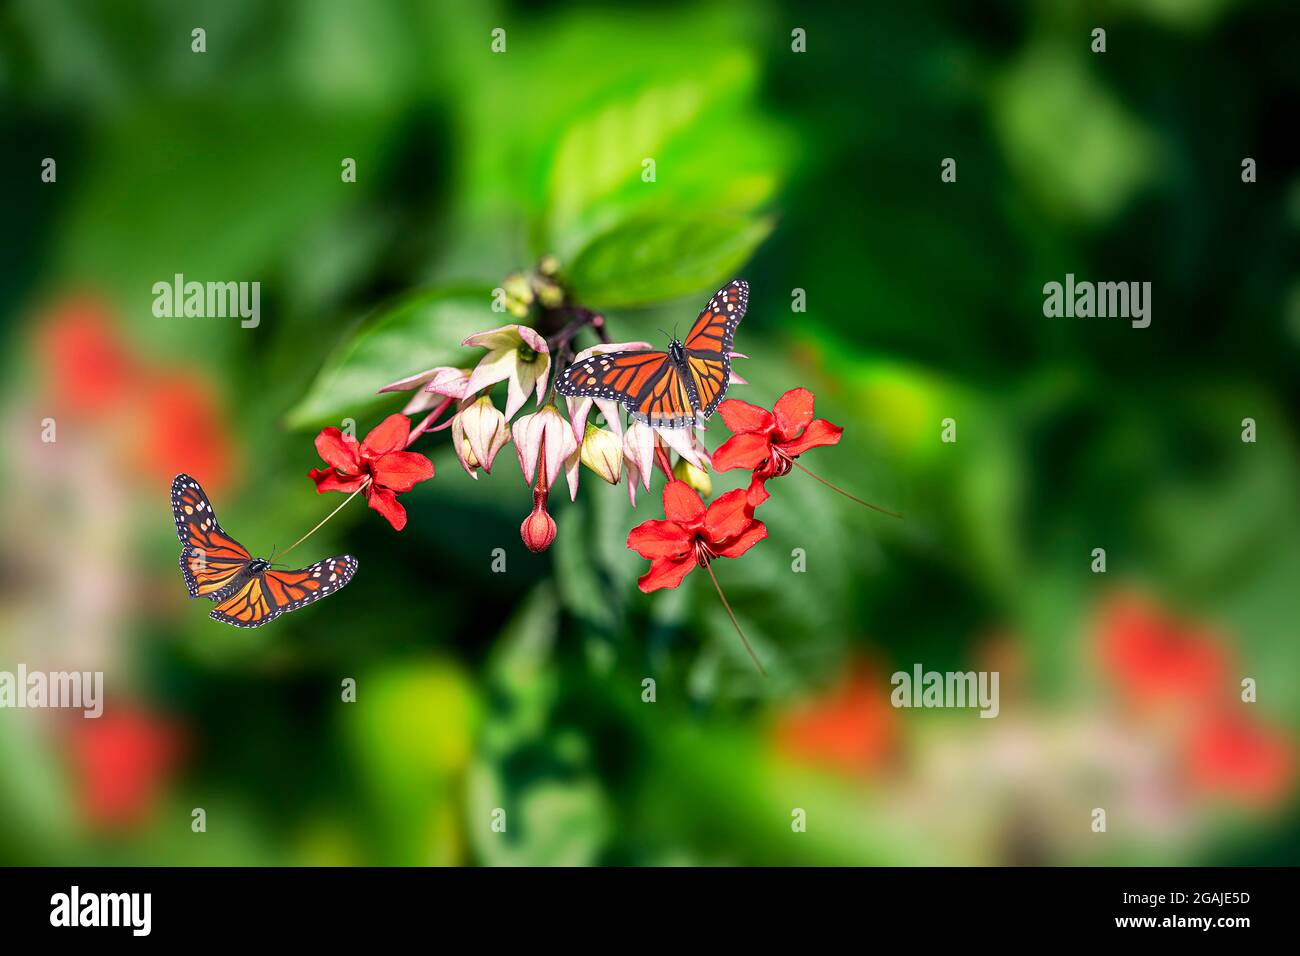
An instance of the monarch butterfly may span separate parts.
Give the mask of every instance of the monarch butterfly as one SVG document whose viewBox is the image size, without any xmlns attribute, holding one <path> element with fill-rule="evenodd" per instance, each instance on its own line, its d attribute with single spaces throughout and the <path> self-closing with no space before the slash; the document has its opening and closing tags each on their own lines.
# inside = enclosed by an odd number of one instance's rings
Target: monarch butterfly
<svg viewBox="0 0 1300 956">
<path fill-rule="evenodd" d="M 595 355 L 569 366 L 558 376 L 554 388 L 561 395 L 617 400 L 625 405 L 632 419 L 658 427 L 675 428 L 697 425 L 712 414 L 728 389 L 734 332 L 747 310 L 748 286 L 744 280 L 733 280 L 713 295 L 682 341 L 672 338 L 667 351 L 623 351 Z"/>
<path fill-rule="evenodd" d="M 191 598 L 203 596 L 217 603 L 209 617 L 239 627 L 256 627 L 313 602 L 343 587 L 351 580 L 359 562 L 350 555 L 334 556 L 303 569 L 288 571 L 273 570 L 268 559 L 254 558 L 244 547 L 221 529 L 209 500 L 197 481 L 185 474 L 177 474 L 171 485 L 171 498 L 175 525 L 182 547 L 179 563 Z"/>
</svg>

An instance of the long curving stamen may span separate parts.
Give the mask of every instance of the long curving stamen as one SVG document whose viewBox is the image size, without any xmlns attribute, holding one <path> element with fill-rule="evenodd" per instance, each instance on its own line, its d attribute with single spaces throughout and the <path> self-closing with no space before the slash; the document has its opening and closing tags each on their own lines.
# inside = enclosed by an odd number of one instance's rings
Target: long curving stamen
<svg viewBox="0 0 1300 956">
<path fill-rule="evenodd" d="M 745 648 L 759 671 L 764 677 L 768 676 L 752 647 L 744 635 L 711 567 L 711 563 L 707 557 L 700 557 L 700 563 L 706 568 L 718 594 Z"/>
<path fill-rule="evenodd" d="M 876 511 L 901 519 L 902 515 L 865 501 L 851 494 L 812 472 L 792 458 L 788 459 L 795 466 L 823 484 L 840 494 L 864 506 Z"/>
<path fill-rule="evenodd" d="M 372 478 L 368 475 L 361 485 L 347 498 L 319 523 L 290 546 L 282 553 L 286 555 L 293 550 L 323 526 L 354 498 L 370 485 Z"/>
</svg>

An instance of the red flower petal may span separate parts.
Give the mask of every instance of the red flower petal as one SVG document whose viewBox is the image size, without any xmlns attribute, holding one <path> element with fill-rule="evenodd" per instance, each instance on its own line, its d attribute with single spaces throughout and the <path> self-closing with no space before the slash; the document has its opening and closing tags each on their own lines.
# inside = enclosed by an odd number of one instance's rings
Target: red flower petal
<svg viewBox="0 0 1300 956">
<path fill-rule="evenodd" d="M 756 475 L 751 478 L 751 481 L 747 489 L 747 500 L 751 509 L 754 509 L 768 500 L 770 495 L 765 486 L 765 480 Z"/>
<path fill-rule="evenodd" d="M 385 488 L 371 484 L 367 489 L 366 494 L 370 507 L 380 513 L 392 526 L 395 530 L 400 531 L 404 528 L 407 518 L 405 509 L 397 500 L 396 494 Z"/>
<path fill-rule="evenodd" d="M 705 532 L 710 545 L 722 544 L 735 537 L 745 530 L 753 519 L 746 497 L 745 489 L 735 489 L 720 496 L 709 506 L 705 518 Z"/>
<path fill-rule="evenodd" d="M 344 436 L 337 427 L 327 427 L 320 432 L 315 440 L 315 447 L 323 460 L 337 470 L 349 474 L 357 474 L 361 471 L 357 441 L 350 436 Z"/>
<path fill-rule="evenodd" d="M 407 418 L 399 413 L 394 413 L 369 432 L 361 445 L 362 452 L 371 458 L 377 458 L 390 453 L 404 449 L 409 435 L 410 423 Z"/>
<path fill-rule="evenodd" d="M 760 433 L 765 434 L 771 431 L 775 425 L 774 417 L 765 409 L 737 399 L 724 400 L 717 408 L 729 430 L 735 434 L 752 433 Z"/>
<path fill-rule="evenodd" d="M 814 394 L 805 388 L 796 388 L 788 391 L 778 399 L 773 410 L 777 430 L 782 440 L 788 441 L 797 437 L 812 420 L 814 412 Z"/>
<path fill-rule="evenodd" d="M 339 475 L 334 468 L 328 469 L 312 469 L 309 473 L 309 477 L 316 482 L 318 493 L 323 493 L 332 491 L 353 492 L 362 486 L 365 478 L 359 477 L 344 477 Z"/>
<path fill-rule="evenodd" d="M 404 492 L 410 490 L 416 483 L 430 479 L 434 474 L 434 466 L 428 458 L 419 453 L 400 451 L 384 455 L 374 460 L 371 465 L 371 472 L 376 483 L 395 492 Z"/>
<path fill-rule="evenodd" d="M 733 558 L 741 556 L 756 544 L 767 537 L 767 529 L 764 523 L 756 520 L 736 538 L 724 547 L 717 549 L 716 553 L 722 557 Z"/>
<path fill-rule="evenodd" d="M 838 444 L 843 429 L 825 420 L 818 419 L 811 422 L 801 436 L 793 441 L 781 443 L 779 447 L 786 454 L 792 457 L 800 454 L 814 447 Z"/>
<path fill-rule="evenodd" d="M 635 551 L 645 558 L 652 560 L 689 554 L 694 536 L 673 521 L 649 520 L 631 530 L 627 539 L 627 547 Z"/>
<path fill-rule="evenodd" d="M 767 434 L 749 433 L 735 434 L 720 446 L 712 457 L 714 471 L 723 472 L 737 468 L 752 469 L 758 467 L 771 453 L 769 441 Z"/>
<path fill-rule="evenodd" d="M 694 556 L 681 559 L 661 558 L 653 561 L 650 570 L 638 580 L 638 588 L 645 593 L 660 589 L 675 589 L 692 569 L 697 566 Z"/>
<path fill-rule="evenodd" d="M 663 501 L 665 516 L 671 521 L 678 522 L 686 531 L 693 531 L 701 525 L 705 515 L 705 508 L 699 495 L 685 481 L 673 480 L 666 484 L 663 493 Z"/>
</svg>

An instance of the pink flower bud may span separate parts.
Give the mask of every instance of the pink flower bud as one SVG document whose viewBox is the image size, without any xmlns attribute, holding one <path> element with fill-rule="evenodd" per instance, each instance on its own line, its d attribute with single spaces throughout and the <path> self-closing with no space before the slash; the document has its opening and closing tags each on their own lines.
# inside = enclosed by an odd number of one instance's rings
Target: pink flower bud
<svg viewBox="0 0 1300 956">
<path fill-rule="evenodd" d="M 522 541 L 529 550 L 535 553 L 542 553 L 550 547 L 556 536 L 556 524 L 546 510 L 546 493 L 540 490 L 534 494 L 534 507 L 531 513 L 523 522 L 520 529 Z"/>
</svg>

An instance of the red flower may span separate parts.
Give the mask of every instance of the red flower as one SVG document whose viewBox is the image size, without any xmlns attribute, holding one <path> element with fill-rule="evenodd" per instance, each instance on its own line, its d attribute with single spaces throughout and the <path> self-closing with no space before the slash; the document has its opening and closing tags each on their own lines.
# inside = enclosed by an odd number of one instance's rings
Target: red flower
<svg viewBox="0 0 1300 956">
<path fill-rule="evenodd" d="M 1199 722 L 1190 733 L 1185 752 L 1186 766 L 1192 782 L 1200 792 L 1238 799 L 1258 807 L 1274 805 L 1288 794 L 1294 772 L 1294 741 L 1283 732 L 1260 724 L 1225 709 Z"/>
<path fill-rule="evenodd" d="M 726 400 L 718 407 L 723 419 L 733 434 L 713 455 L 713 468 L 720 472 L 741 468 L 754 470 L 748 494 L 750 503 L 754 507 L 770 497 L 764 485 L 768 479 L 787 474 L 793 466 L 793 459 L 811 448 L 837 444 L 843 429 L 825 420 L 814 418 L 814 395 L 808 389 L 796 388 L 783 394 L 770 413 L 765 409 L 736 399 Z"/>
<path fill-rule="evenodd" d="M 236 456 L 214 391 L 201 376 L 192 371 L 180 373 L 167 373 L 147 378 L 137 387 L 140 404 L 140 421 L 133 436 L 135 447 L 131 461 L 159 481 L 167 481 L 179 471 L 190 470 L 200 475 L 210 492 L 224 488 Z"/>
<path fill-rule="evenodd" d="M 648 520 L 632 530 L 627 539 L 627 546 L 651 561 L 651 569 L 638 580 L 639 588 L 646 593 L 663 588 L 676 588 L 695 566 L 704 566 L 715 557 L 739 557 L 768 535 L 763 522 L 755 520 L 744 490 L 737 489 L 720 496 L 706 509 L 699 495 L 683 481 L 674 480 L 667 483 L 662 494 L 666 520 Z"/>
<path fill-rule="evenodd" d="M 779 752 L 797 761 L 820 766 L 854 775 L 866 775 L 877 769 L 885 762 L 894 743 L 896 715 L 881 688 L 885 683 L 874 667 L 858 662 L 834 685 L 817 696 L 788 708 L 778 716 L 772 732 Z"/>
<path fill-rule="evenodd" d="M 66 405 L 70 411 L 102 416 L 106 410 L 115 409 L 132 395 L 133 383 L 139 367 L 126 342 L 114 327 L 108 305 L 97 297 L 90 295 L 61 302 L 50 314 L 41 337 L 40 352 L 54 389 L 56 400 Z"/>
<path fill-rule="evenodd" d="M 1231 708 L 1233 659 L 1223 640 L 1202 627 L 1182 620 L 1141 596 L 1126 595 L 1110 599 L 1101 612 L 1098 647 L 1102 668 L 1138 711 L 1177 714 L 1178 746 L 1188 779 L 1198 793 L 1242 801 L 1260 807 L 1275 805 L 1290 791 L 1295 775 L 1294 741 L 1287 733 Z"/>
<path fill-rule="evenodd" d="M 1183 705 L 1195 706 L 1219 693 L 1228 677 L 1229 661 L 1221 643 L 1202 629 L 1179 620 L 1157 606 L 1138 596 L 1124 596 L 1110 599 L 1100 615 L 1099 652 L 1102 666 L 1131 702 L 1138 706 Z"/>
<path fill-rule="evenodd" d="M 82 811 L 92 826 L 103 829 L 126 828 L 142 822 L 156 805 L 183 752 L 184 738 L 181 727 L 168 718 L 142 710 L 118 708 L 91 720 L 78 720 L 72 729 L 69 750 Z"/>
<path fill-rule="evenodd" d="M 395 530 L 402 530 L 406 522 L 406 511 L 397 500 L 397 494 L 408 491 L 417 483 L 433 477 L 435 467 L 424 455 L 404 450 L 410 433 L 410 421 L 402 414 L 392 414 L 378 425 L 361 442 L 333 427 L 323 429 L 314 441 L 317 451 L 330 467 L 325 469 L 312 469 L 309 475 L 316 483 L 318 492 L 337 491 L 353 493 L 364 489 L 370 507 L 385 517 Z"/>
</svg>

